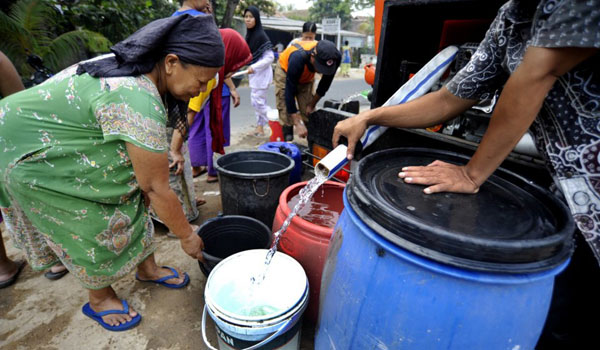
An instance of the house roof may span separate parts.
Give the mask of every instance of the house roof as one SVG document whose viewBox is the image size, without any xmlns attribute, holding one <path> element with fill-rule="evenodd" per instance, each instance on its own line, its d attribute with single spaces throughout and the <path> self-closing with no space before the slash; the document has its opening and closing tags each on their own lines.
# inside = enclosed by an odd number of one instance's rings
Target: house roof
<svg viewBox="0 0 600 350">
<path fill-rule="evenodd" d="M 261 20 L 262 24 L 265 29 L 277 30 L 282 31 L 296 33 L 301 33 L 304 22 L 302 21 L 290 19 L 285 17 L 271 16 L 261 16 Z M 340 30 L 340 35 L 348 37 L 359 37 L 364 38 L 368 36 L 360 33 L 344 30 Z M 317 23 L 317 34 L 323 34 L 322 28 L 321 24 Z M 234 17 L 237 19 L 243 21 L 243 18 L 239 17 Z M 331 33 L 327 33 L 328 35 Z"/>
</svg>

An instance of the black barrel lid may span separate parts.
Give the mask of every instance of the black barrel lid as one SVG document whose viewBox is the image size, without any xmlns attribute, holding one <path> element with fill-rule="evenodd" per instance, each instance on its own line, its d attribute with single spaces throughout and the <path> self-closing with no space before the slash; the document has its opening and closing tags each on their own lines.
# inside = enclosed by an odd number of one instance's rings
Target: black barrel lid
<svg viewBox="0 0 600 350">
<path fill-rule="evenodd" d="M 397 175 L 403 167 L 413 165 L 426 165 L 436 160 L 457 164 L 467 164 L 469 157 L 455 153 L 422 148 L 400 148 L 381 151 L 371 154 L 359 161 L 347 189 L 348 200 L 354 210 L 368 226 L 388 240 L 411 252 L 443 263 L 474 270 L 519 273 L 543 271 L 559 265 L 569 257 L 573 249 L 572 236 L 574 225 L 571 215 L 563 202 L 549 192 L 518 175 L 499 168 L 481 187 L 477 194 L 440 193 L 428 195 L 423 193 L 424 186 L 404 183 Z"/>
</svg>

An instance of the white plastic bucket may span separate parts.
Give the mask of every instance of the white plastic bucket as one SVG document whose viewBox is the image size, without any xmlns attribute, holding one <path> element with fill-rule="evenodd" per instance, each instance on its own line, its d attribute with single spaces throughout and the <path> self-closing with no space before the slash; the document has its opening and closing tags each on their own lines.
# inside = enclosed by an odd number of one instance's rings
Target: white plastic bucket
<svg viewBox="0 0 600 350">
<path fill-rule="evenodd" d="M 208 278 L 205 289 L 205 305 L 202 322 L 203 340 L 210 349 L 217 350 L 208 341 L 206 334 L 206 314 L 208 313 L 216 325 L 219 346 L 220 350 L 242 349 L 246 350 L 263 349 L 274 349 L 295 350 L 299 349 L 301 324 L 300 320 L 308 302 L 308 282 L 305 272 L 298 262 L 286 254 L 278 252 L 274 255 L 264 280 L 254 289 L 249 279 L 264 270 L 264 262 L 268 249 L 255 249 L 241 252 L 231 256 L 220 262 L 212 271 Z"/>
</svg>

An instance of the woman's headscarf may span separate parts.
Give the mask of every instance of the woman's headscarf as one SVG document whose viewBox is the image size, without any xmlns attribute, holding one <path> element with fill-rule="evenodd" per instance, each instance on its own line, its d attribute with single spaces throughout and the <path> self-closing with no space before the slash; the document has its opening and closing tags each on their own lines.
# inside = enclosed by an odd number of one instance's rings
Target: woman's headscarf
<svg viewBox="0 0 600 350">
<path fill-rule="evenodd" d="M 213 151 L 224 155 L 224 150 L 223 146 L 225 142 L 223 133 L 222 116 L 222 109 L 221 98 L 224 80 L 226 75 L 239 69 L 251 61 L 252 55 L 246 42 L 242 36 L 236 31 L 232 29 L 227 28 L 225 29 L 219 29 L 225 48 L 225 62 L 219 73 L 219 83 L 213 90 L 211 94 L 210 107 L 210 126 L 212 138 L 212 147 Z"/>
<path fill-rule="evenodd" d="M 170 53 L 175 54 L 184 62 L 195 65 L 209 67 L 219 67 L 224 65 L 224 46 L 212 16 L 192 16 L 184 13 L 183 15 L 156 20 L 143 27 L 127 38 L 113 46 L 111 50 L 115 55 L 106 58 L 82 63 L 78 66 L 77 74 L 87 73 L 95 77 L 105 77 L 136 76 L 150 72 L 161 58 Z M 168 91 L 165 97 L 168 113 L 168 126 L 177 128 L 184 138 L 188 131 L 187 114 L 187 101 L 176 100 Z"/>
<path fill-rule="evenodd" d="M 150 72 L 158 61 L 168 53 L 176 54 L 184 62 L 196 65 L 210 67 L 221 67 L 224 62 L 224 47 L 213 19 L 211 16 L 192 16 L 185 14 L 180 16 L 164 18 L 149 23 L 124 40 L 111 47 L 114 56 L 80 64 L 77 73 L 81 74 L 86 72 L 95 77 L 136 76 Z"/>
<path fill-rule="evenodd" d="M 246 40 L 250 49 L 252 53 L 252 59 L 250 64 L 252 64 L 259 60 L 266 51 L 272 49 L 272 44 L 269 39 L 262 26 L 259 9 L 254 6 L 249 6 L 244 12 L 244 16 L 248 11 L 252 14 L 255 19 L 255 25 L 252 29 L 247 29 Z"/>
</svg>

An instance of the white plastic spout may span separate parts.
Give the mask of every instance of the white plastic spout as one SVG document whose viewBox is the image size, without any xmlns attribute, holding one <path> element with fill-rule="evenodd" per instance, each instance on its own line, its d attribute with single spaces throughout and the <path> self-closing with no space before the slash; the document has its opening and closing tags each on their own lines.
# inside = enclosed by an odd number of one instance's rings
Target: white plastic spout
<svg viewBox="0 0 600 350">
<path fill-rule="evenodd" d="M 421 96 L 428 92 L 431 88 L 441 77 L 457 54 L 458 48 L 454 46 L 449 46 L 440 52 L 392 95 L 382 106 L 396 105 L 408 102 Z M 346 145 L 340 145 L 324 157 L 315 167 L 315 171 L 330 178 L 345 165 L 348 161 L 346 157 L 347 149 Z M 387 130 L 387 127 L 373 125 L 368 128 L 359 141 L 364 149 L 374 142 L 377 138 Z"/>
<path fill-rule="evenodd" d="M 325 177 L 330 178 L 338 171 L 348 162 L 347 155 L 347 146 L 340 143 L 335 149 L 330 152 L 322 159 L 315 165 L 315 172 L 320 175 Z"/>
</svg>

